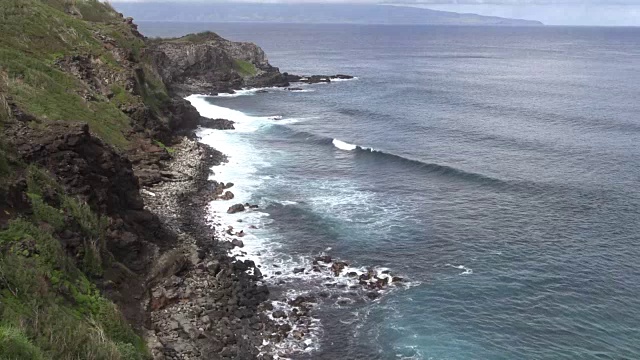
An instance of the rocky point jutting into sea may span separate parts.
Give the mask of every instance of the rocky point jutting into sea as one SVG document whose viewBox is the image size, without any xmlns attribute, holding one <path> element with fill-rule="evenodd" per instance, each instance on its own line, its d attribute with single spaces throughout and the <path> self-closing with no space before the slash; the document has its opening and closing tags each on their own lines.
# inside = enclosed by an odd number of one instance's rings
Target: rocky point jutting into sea
<svg viewBox="0 0 640 360">
<path fill-rule="evenodd" d="M 254 359 L 286 358 L 300 351 L 312 351 L 319 326 L 313 315 L 314 305 L 323 294 L 271 297 L 267 284 L 283 272 L 269 271 L 245 256 L 243 235 L 252 230 L 226 224 L 218 215 L 208 216 L 210 202 L 227 202 L 229 213 L 258 211 L 256 204 L 235 204 L 232 183 L 209 181 L 212 166 L 223 164 L 227 155 L 198 142 L 194 132 L 201 126 L 218 131 L 234 131 L 232 120 L 203 118 L 184 97 L 194 94 L 213 95 L 248 88 L 278 87 L 296 91 L 289 83 L 313 83 L 352 78 L 347 75 L 298 76 L 282 73 L 268 62 L 263 51 L 254 44 L 230 42 L 213 33 L 194 34 L 175 39 L 148 39 L 139 33 L 133 21 L 100 2 L 63 3 L 29 0 L 26 8 L 18 2 L 5 2 L 0 6 L 7 21 L 0 25 L 3 35 L 0 50 L 12 56 L 0 58 L 0 111 L 3 137 L 0 146 L 0 240 L 3 329 L 17 329 L 16 337 L 27 342 L 23 351 L 36 359 L 45 351 L 54 351 L 59 357 L 77 358 L 88 351 L 106 351 L 117 358 L 138 359 Z M 372 300 L 380 296 L 377 292 L 402 279 L 370 270 L 349 269 L 348 264 L 322 253 L 307 267 L 292 271 L 342 279 L 345 287 L 360 291 Z M 34 314 L 48 315 L 47 327 L 38 326 Z M 32 33 L 25 36 L 20 29 L 29 25 Z M 17 269 L 32 269 L 27 278 Z M 66 334 L 64 342 L 50 334 Z M 87 329 L 100 328 L 99 337 Z M 35 305 L 28 299 L 41 298 Z M 83 317 L 68 317 L 71 312 Z"/>
</svg>

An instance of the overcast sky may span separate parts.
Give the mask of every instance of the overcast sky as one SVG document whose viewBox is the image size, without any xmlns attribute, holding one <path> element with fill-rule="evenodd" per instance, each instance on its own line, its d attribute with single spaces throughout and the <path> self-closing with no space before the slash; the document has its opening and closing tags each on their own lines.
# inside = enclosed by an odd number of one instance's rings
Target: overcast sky
<svg viewBox="0 0 640 360">
<path fill-rule="evenodd" d="M 338 3 L 401 4 L 440 10 L 534 20 L 538 20 L 548 25 L 593 25 L 616 26 L 640 26 L 640 0 L 232 0 L 234 1 L 254 3 Z M 110 0 L 113 2 L 222 2 L 219 0 Z"/>
</svg>

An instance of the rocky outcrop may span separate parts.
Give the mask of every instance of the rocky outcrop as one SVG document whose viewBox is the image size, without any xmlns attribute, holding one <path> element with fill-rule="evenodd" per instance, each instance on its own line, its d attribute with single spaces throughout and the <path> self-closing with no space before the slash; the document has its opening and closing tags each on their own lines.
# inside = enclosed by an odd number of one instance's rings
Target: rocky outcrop
<svg viewBox="0 0 640 360">
<path fill-rule="evenodd" d="M 278 69 L 270 65 L 263 50 L 256 45 L 251 43 L 229 41 L 211 32 L 188 35 L 181 38 L 156 41 L 150 41 L 150 56 L 158 73 L 171 93 L 182 97 L 194 94 L 215 94 L 245 87 L 285 86 L 289 84 Z"/>
<path fill-rule="evenodd" d="M 339 74 L 335 75 L 314 75 L 306 76 L 296 75 L 285 73 L 283 75 L 287 81 L 291 83 L 300 82 L 309 84 L 322 83 L 328 83 L 334 80 L 349 80 L 355 78 L 350 75 Z M 290 90 L 294 90 L 294 88 L 290 88 Z"/>
<path fill-rule="evenodd" d="M 226 255 L 225 245 L 243 247 L 242 241 L 236 239 L 235 243 L 219 242 L 212 229 L 202 216 L 208 203 L 220 192 L 233 186 L 230 182 L 226 184 L 208 181 L 211 166 L 224 160 L 220 153 L 206 146 L 185 138 L 175 146 L 175 153 L 165 164 L 167 170 L 188 175 L 192 180 L 180 183 L 162 182 L 146 188 L 143 194 L 147 208 L 156 213 L 178 235 L 173 249 L 165 253 L 159 258 L 149 276 L 149 293 L 145 303 L 151 315 L 151 322 L 146 335 L 154 359 L 272 359 L 268 351 L 260 351 L 266 336 L 276 334 L 282 337 L 276 324 L 262 311 L 268 304 L 269 289 L 259 282 L 262 276 L 258 267 L 252 261 L 238 261 Z"/>
<path fill-rule="evenodd" d="M 139 184 L 128 159 L 90 133 L 88 125 L 81 123 L 56 122 L 48 124 L 46 128 L 25 125 L 17 123 L 6 131 L 21 161 L 34 164 L 46 169 L 57 178 L 67 194 L 76 197 L 90 206 L 92 210 L 111 219 L 107 242 L 107 247 L 117 260 L 133 271 L 142 271 L 150 265 L 151 255 L 159 247 L 169 247 L 172 238 L 155 215 L 144 209 L 144 203 L 139 191 Z"/>
<path fill-rule="evenodd" d="M 203 117 L 200 121 L 200 125 L 207 128 L 219 130 L 233 130 L 235 129 L 233 121 L 225 119 L 213 119 L 205 118 Z"/>
</svg>

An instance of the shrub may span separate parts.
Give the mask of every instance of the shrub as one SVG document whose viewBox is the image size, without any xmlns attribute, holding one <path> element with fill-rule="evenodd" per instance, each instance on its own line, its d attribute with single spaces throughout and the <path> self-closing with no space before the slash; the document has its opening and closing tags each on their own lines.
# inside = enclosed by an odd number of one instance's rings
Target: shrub
<svg viewBox="0 0 640 360">
<path fill-rule="evenodd" d="M 44 358 L 42 352 L 33 344 L 29 340 L 19 329 L 7 326 L 0 326 L 0 359 L 5 360 L 13 359 L 20 360 L 39 360 Z"/>
</svg>

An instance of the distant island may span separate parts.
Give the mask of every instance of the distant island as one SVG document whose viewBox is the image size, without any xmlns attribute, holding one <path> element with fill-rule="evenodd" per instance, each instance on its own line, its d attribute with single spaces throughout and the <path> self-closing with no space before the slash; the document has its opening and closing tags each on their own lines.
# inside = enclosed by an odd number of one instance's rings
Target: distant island
<svg viewBox="0 0 640 360">
<path fill-rule="evenodd" d="M 458 13 L 404 6 L 357 4 L 269 4 L 247 3 L 203 3 L 127 2 L 121 3 L 112 4 L 119 11 L 140 21 L 204 22 L 238 22 L 271 23 L 352 24 L 425 25 L 469 25 L 500 26 L 539 26 L 544 24 L 538 21 L 505 18 L 464 13 Z"/>
</svg>

